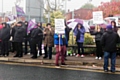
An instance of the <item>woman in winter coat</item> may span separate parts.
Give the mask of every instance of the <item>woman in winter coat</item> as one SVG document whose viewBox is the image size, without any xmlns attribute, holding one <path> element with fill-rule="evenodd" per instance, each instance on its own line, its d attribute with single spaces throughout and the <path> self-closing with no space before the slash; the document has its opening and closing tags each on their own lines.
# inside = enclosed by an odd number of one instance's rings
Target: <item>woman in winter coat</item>
<svg viewBox="0 0 120 80">
<path fill-rule="evenodd" d="M 48 53 L 49 53 L 49 59 L 52 59 L 52 47 L 54 47 L 54 29 L 52 28 L 50 23 L 48 23 L 44 31 L 44 46 L 45 56 L 43 57 L 44 59 L 48 57 Z M 47 48 L 49 48 L 49 50 L 47 53 Z"/>
<path fill-rule="evenodd" d="M 83 25 L 79 23 L 75 29 L 73 30 L 75 31 L 73 31 L 76 38 L 76 40 L 78 47 L 78 54 L 75 56 L 78 57 L 81 55 L 81 57 L 84 57 L 84 47 L 83 49 L 84 37 L 85 29 Z M 80 50 L 81 48 L 82 52 L 81 54 Z"/>
<path fill-rule="evenodd" d="M 94 34 L 95 36 L 96 49 L 96 55 L 95 59 L 97 59 L 101 60 L 102 58 L 103 53 L 102 50 L 102 46 L 100 40 L 101 42 L 101 38 L 103 34 L 103 30 L 98 24 L 95 28 Z"/>
<path fill-rule="evenodd" d="M 118 28 L 117 30 L 116 22 L 115 21 L 111 21 L 111 24 L 113 29 L 117 34 Z"/>
</svg>

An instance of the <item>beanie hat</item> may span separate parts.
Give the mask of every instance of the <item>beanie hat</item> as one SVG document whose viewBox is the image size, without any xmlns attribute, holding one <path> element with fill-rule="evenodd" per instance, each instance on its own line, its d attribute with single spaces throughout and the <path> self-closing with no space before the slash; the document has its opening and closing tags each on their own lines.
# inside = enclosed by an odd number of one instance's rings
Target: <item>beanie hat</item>
<svg viewBox="0 0 120 80">
<path fill-rule="evenodd" d="M 111 30 L 112 29 L 112 25 L 107 25 L 107 29 Z"/>
</svg>

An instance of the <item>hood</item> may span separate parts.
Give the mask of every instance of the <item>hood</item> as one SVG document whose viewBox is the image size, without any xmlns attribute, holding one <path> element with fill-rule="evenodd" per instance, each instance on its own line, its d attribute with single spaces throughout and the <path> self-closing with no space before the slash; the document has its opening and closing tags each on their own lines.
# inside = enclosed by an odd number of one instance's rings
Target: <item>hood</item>
<svg viewBox="0 0 120 80">
<path fill-rule="evenodd" d="M 5 27 L 7 27 L 7 23 L 5 21 L 3 24 L 2 22 L 2 26 L 4 23 Z"/>
<path fill-rule="evenodd" d="M 110 34 L 114 32 L 113 30 L 107 30 L 107 33 Z"/>
</svg>

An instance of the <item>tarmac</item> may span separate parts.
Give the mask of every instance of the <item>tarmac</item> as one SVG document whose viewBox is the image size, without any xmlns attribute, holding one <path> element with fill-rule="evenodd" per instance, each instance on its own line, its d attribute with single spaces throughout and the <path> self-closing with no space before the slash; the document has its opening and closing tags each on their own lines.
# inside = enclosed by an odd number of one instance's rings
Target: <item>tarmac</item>
<svg viewBox="0 0 120 80">
<path fill-rule="evenodd" d="M 104 65 L 103 61 L 105 60 L 101 59 L 103 60 L 96 60 L 94 55 L 85 55 L 85 57 L 84 58 L 72 56 L 67 56 L 67 60 L 65 62 L 67 65 L 63 67 L 73 67 L 71 68 L 75 67 L 73 68 L 78 68 L 93 69 L 102 70 L 103 68 L 103 63 Z M 10 53 L 9 57 L 0 57 L 0 62 L 5 62 L 18 63 L 29 64 L 44 65 L 50 65 L 54 66 L 55 64 L 55 55 L 53 55 L 51 60 L 47 59 L 43 59 L 43 56 L 41 56 L 36 59 L 31 59 L 31 56 L 33 55 L 25 55 L 21 58 L 16 58 L 12 57 L 16 54 L 12 53 Z M 119 71 L 120 73 L 120 57 L 117 57 L 116 62 L 116 71 Z"/>
</svg>

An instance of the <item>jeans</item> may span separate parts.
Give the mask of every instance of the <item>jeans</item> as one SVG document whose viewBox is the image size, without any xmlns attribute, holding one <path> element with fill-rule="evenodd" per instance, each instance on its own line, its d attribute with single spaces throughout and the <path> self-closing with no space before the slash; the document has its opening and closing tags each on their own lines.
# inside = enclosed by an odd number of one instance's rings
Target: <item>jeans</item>
<svg viewBox="0 0 120 80">
<path fill-rule="evenodd" d="M 81 43 L 77 42 L 78 48 L 78 53 L 79 55 L 83 55 L 84 53 L 83 43 Z M 81 54 L 80 50 L 81 48 L 82 52 Z"/>
<path fill-rule="evenodd" d="M 65 56 L 64 56 L 66 52 L 66 46 L 61 46 L 57 45 L 56 48 L 56 65 L 59 64 L 59 58 L 61 55 L 61 63 L 65 63 L 64 60 L 65 60 Z"/>
<path fill-rule="evenodd" d="M 110 57 L 111 61 L 111 71 L 113 71 L 114 73 L 115 69 L 116 59 L 116 52 L 111 53 L 109 52 L 104 52 L 104 70 L 108 70 L 109 60 Z"/>
<path fill-rule="evenodd" d="M 101 41 L 96 41 L 96 56 L 98 57 L 102 57 L 103 53 L 102 52 L 102 46 L 100 42 Z"/>
<path fill-rule="evenodd" d="M 49 52 L 49 59 L 52 59 L 52 47 L 49 47 L 49 51 L 48 51 L 47 50 L 47 46 L 44 47 L 45 55 L 44 57 L 47 58 L 48 56 L 48 52 Z"/>
</svg>

